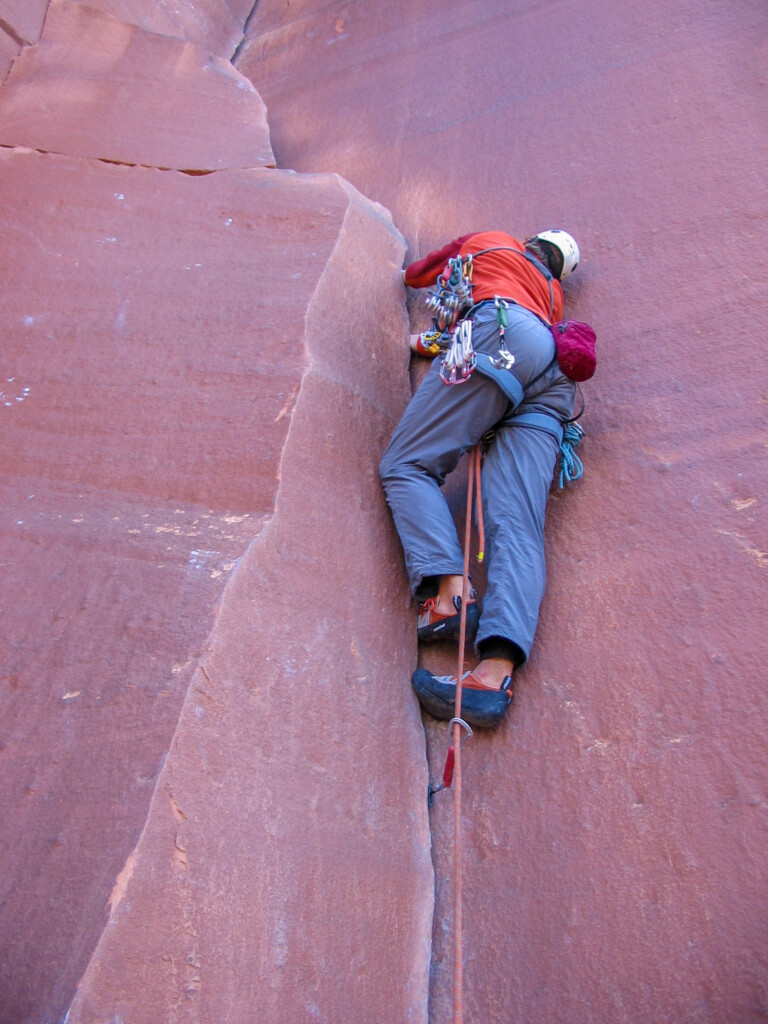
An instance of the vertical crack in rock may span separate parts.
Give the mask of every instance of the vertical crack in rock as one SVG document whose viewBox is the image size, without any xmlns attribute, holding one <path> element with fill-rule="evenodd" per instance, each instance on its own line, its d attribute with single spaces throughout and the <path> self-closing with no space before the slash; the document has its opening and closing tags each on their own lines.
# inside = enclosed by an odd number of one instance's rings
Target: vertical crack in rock
<svg viewBox="0 0 768 1024">
<path fill-rule="evenodd" d="M 90 959 L 68 1019 L 90 1022 L 94 1005 L 125 1006 L 128 1018 L 155 1023 L 191 1000 L 208 1000 L 211 1020 L 223 1001 L 243 1007 L 235 968 L 221 969 L 220 939 L 230 942 L 231 963 L 262 948 L 246 973 L 271 988 L 281 1016 L 293 1013 L 298 994 L 310 1016 L 321 1003 L 331 1017 L 351 1004 L 358 1019 L 425 1022 L 433 903 L 423 731 L 408 681 L 415 657 L 401 559 L 377 479 L 378 458 L 407 396 L 408 354 L 401 279 L 403 244 L 387 213 L 338 178 L 302 178 L 261 168 L 214 174 L 203 159 L 142 161 L 135 138 L 121 151 L 104 144 L 105 126 L 89 114 L 86 143 L 67 98 L 46 125 L 35 92 L 48 70 L 72 85 L 91 54 L 76 49 L 87 28 L 104 44 L 110 81 L 116 34 L 151 52 L 185 57 L 198 49 L 118 22 L 93 10 L 56 4 L 42 44 L 24 56 L 0 96 L 4 195 L 19 264 L 44 276 L 47 289 L 21 288 L 8 304 L 10 342 L 4 353 L 31 374 L 30 420 L 21 419 L 12 450 L 17 491 L 8 505 L 36 498 L 33 540 L 44 554 L 57 549 L 60 561 L 26 565 L 24 594 L 30 600 L 57 594 L 51 577 L 65 577 L 64 618 L 75 637 L 98 635 L 114 666 L 78 655 L 76 683 L 52 673 L 68 709 L 85 708 L 81 725 L 70 716 L 68 737 L 81 759 L 99 767 L 97 794 L 77 805 L 88 786 L 72 765 L 45 787 L 49 805 L 70 810 L 59 871 L 70 879 L 74 899 L 39 939 L 40 961 L 17 974 L 15 998 L 59 1009 L 73 982 L 71 970 Z M 100 544 L 36 532 L 72 506 L 70 531 L 83 523 Z M 100 858 L 88 846 L 92 815 L 131 823 L 128 830 L 113 829 Z M 255 518 L 216 546 L 206 530 L 225 531 L 227 502 Z M 68 953 L 69 975 L 32 983 L 60 955 L 75 927 L 81 945 Z M 402 721 L 397 753 L 377 725 L 382 702 Z M 220 1002 L 200 988 L 201 947 L 217 968 Z M 167 935 L 148 962 L 146 928 L 153 916 L 183 936 Z M 305 724 L 306 686 L 322 695 L 326 714 Z M 17 551 L 21 513 L 9 514 L 0 543 Z M 38 695 L 37 727 L 45 733 L 59 712 Z M 92 950 L 104 892 L 110 923 Z M 247 303 L 242 285 L 252 274 L 262 287 Z M 366 599 L 385 611 L 376 623 L 363 614 Z M 134 102 L 147 84 L 128 68 Z M 68 455 L 68 431 L 78 435 L 78 461 Z M 112 743 L 84 757 L 105 729 Z M 115 117 L 107 83 L 99 103 Z M 306 916 L 319 902 L 324 917 L 313 925 Z M 201 637 L 216 601 L 213 633 Z M 303 605 L 309 592 L 319 595 L 320 607 Z M 34 216 L 34 239 L 20 214 Z M 83 582 L 70 580 L 74 558 Z M 277 985 L 272 960 L 286 979 Z"/>
<path fill-rule="evenodd" d="M 13 28 L 7 21 L 0 17 L 0 31 L 4 32 L 20 47 L 30 45 L 29 40 L 23 39 Z"/>
<path fill-rule="evenodd" d="M 79 987 L 69 1020 L 90 1024 L 108 1011 L 141 1023 L 164 1019 L 176 981 L 147 946 L 147 916 L 155 921 L 152 941 L 171 965 L 192 956 L 209 965 L 205 985 L 195 988 L 195 1012 L 210 1020 L 227 1005 L 229 1021 L 241 1020 L 257 994 L 266 1019 L 283 1020 L 311 1010 L 327 1019 L 404 1020 L 425 1024 L 433 898 L 421 721 L 409 684 L 415 649 L 410 623 L 398 610 L 407 603 L 407 587 L 378 480 L 378 457 L 407 398 L 407 328 L 399 273 L 404 246 L 386 214 L 338 178 L 264 172 L 308 209 L 314 204 L 316 225 L 335 232 L 302 307 L 304 364 L 282 451 L 274 516 L 240 560 L 220 599 L 216 624 L 186 698 L 132 867 L 130 880 Z M 401 721 L 396 751 L 377 725 L 384 704 Z M 312 240 L 313 218 L 302 218 L 310 268 L 322 249 Z M 120 983 L 125 962 L 134 966 L 130 993 Z M 379 622 L 364 613 L 371 603 L 384 611 Z"/>
<path fill-rule="evenodd" d="M 258 4 L 258 0 L 255 1 L 244 22 L 241 39 L 235 47 L 230 59 L 233 64 L 235 64 L 246 41 L 249 27 L 251 22 L 255 15 Z"/>
<path fill-rule="evenodd" d="M 760 683 L 767 654 L 764 616 L 765 512 L 760 505 L 748 527 L 716 492 L 725 483 L 739 501 L 768 491 L 764 438 L 766 255 L 753 248 L 764 218 L 766 20 L 764 4 L 645 5 L 559 4 L 554 26 L 551 4 L 465 4 L 321 4 L 294 22 L 284 0 L 262 0 L 250 30 L 260 45 L 241 49 L 238 64 L 256 80 L 269 108 L 278 160 L 300 171 L 335 170 L 390 208 L 417 258 L 466 232 L 495 227 L 523 235 L 555 220 L 573 228 L 583 246 L 584 264 L 566 285 L 568 314 L 590 320 L 606 340 L 605 364 L 586 390 L 585 479 L 568 494 L 552 496 L 548 513 L 549 581 L 533 656 L 520 677 L 514 713 L 493 736 L 477 735 L 468 748 L 466 799 L 466 1008 L 471 1019 L 565 1022 L 754 1019 L 765 1002 L 766 968 L 754 907 L 762 905 L 766 713 Z M 431 1019 L 450 1020 L 450 810 L 448 797 L 432 811 L 438 879 Z M 530 68 L 546 53 L 568 53 L 549 78 L 507 72 L 487 56 L 507 52 Z M 423 654 L 427 666 L 454 671 L 453 657 L 430 651 Z M 444 726 L 428 724 L 434 758 L 444 755 Z M 648 448 L 675 450 L 676 459 L 658 459 Z M 684 268 L 672 239 L 687 239 Z M 335 32 L 341 15 L 349 15 L 350 31 Z M 448 493 L 461 509 L 460 483 Z M 632 297 L 653 294 L 652 308 Z"/>
</svg>

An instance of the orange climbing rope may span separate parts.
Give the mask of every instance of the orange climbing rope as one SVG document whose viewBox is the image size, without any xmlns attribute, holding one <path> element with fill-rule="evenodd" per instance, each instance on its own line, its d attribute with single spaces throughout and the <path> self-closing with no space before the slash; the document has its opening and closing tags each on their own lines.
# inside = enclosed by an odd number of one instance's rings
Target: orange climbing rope
<svg viewBox="0 0 768 1024">
<path fill-rule="evenodd" d="M 463 893 L 462 872 L 463 850 L 461 823 L 462 780 L 461 771 L 461 729 L 466 730 L 468 736 L 472 736 L 472 729 L 461 717 L 466 638 L 466 610 L 470 593 L 469 570 L 473 496 L 476 487 L 479 542 L 478 561 L 483 561 L 485 540 L 483 524 L 481 482 L 481 450 L 479 444 L 469 452 L 468 485 L 464 545 L 464 557 L 456 693 L 454 707 L 454 716 L 449 725 L 452 738 L 447 754 L 442 783 L 429 788 L 429 801 L 439 791 L 453 787 L 454 791 L 454 964 L 453 987 L 453 1024 L 463 1024 Z"/>
<path fill-rule="evenodd" d="M 479 561 L 483 558 L 484 538 L 481 491 L 481 458 L 479 445 L 470 450 L 464 544 L 464 559 L 456 695 L 452 722 L 453 732 L 454 845 L 454 964 L 453 987 L 453 1024 L 463 1024 L 463 891 L 462 872 L 463 850 L 461 823 L 462 797 L 461 750 L 462 727 L 471 732 L 461 716 L 466 637 L 466 610 L 469 597 L 469 568 L 473 497 L 473 490 L 477 485 L 478 526 L 480 541 Z"/>
</svg>

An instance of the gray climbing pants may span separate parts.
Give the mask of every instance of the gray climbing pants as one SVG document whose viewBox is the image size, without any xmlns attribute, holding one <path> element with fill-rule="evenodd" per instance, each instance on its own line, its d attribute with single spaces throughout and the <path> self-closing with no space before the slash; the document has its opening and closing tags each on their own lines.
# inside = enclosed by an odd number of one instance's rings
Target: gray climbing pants
<svg viewBox="0 0 768 1024">
<path fill-rule="evenodd" d="M 440 379 L 437 359 L 411 401 L 386 450 L 381 463 L 381 478 L 404 551 L 412 594 L 421 601 L 434 591 L 434 576 L 463 573 L 463 555 L 452 516 L 441 489 L 447 475 L 491 427 L 496 433 L 485 458 L 482 473 L 483 514 L 486 531 L 487 585 L 476 645 L 489 638 L 501 638 L 517 646 L 526 660 L 532 645 L 545 585 L 544 528 L 545 508 L 559 447 L 558 439 L 544 429 L 515 423 L 515 414 L 533 410 L 567 419 L 573 408 L 574 387 L 555 366 L 544 378 L 533 399 L 526 398 L 516 409 L 499 386 L 476 370 L 463 384 L 447 386 Z M 546 367 L 555 352 L 551 333 L 536 317 L 519 307 L 512 307 L 505 341 L 516 358 L 515 369 L 524 386 Z M 472 340 L 477 351 L 496 355 L 499 337 L 494 312 L 476 319 Z"/>
</svg>

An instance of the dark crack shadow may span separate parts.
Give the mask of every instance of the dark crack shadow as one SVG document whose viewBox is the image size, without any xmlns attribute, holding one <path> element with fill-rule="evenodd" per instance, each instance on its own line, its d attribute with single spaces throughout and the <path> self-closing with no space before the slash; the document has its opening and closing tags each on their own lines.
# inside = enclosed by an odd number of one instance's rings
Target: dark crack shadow
<svg viewBox="0 0 768 1024">
<path fill-rule="evenodd" d="M 240 41 L 234 50 L 230 60 L 230 61 L 234 66 L 247 40 L 248 29 L 256 11 L 258 4 L 258 0 L 255 0 L 251 9 L 244 22 L 242 37 Z"/>
</svg>

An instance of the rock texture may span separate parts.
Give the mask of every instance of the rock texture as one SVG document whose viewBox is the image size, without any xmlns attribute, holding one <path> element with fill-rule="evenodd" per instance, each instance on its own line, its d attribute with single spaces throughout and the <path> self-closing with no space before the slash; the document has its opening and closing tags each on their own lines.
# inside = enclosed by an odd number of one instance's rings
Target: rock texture
<svg viewBox="0 0 768 1024">
<path fill-rule="evenodd" d="M 0 1019 L 4 1024 L 49 1021 L 251 1021 L 257 1004 L 274 1019 L 426 1020 L 432 892 L 423 729 L 407 680 L 416 656 L 399 553 L 375 474 L 379 455 L 407 399 L 407 327 L 400 274 L 404 245 L 388 214 L 338 177 L 270 170 L 264 105 L 236 71 L 207 55 L 208 78 L 196 48 L 81 5 L 52 5 L 40 43 L 24 50 L 0 94 L 0 200 L 3 222 L 4 339 L 0 354 L 0 415 L 3 421 L 0 532 L 0 779 Z M 179 112 L 194 107 L 200 88 L 218 108 L 218 133 L 193 133 Z M 150 83 L 174 100 L 175 115 L 153 120 Z M 46 121 L 43 93 L 50 73 L 58 114 Z M 241 94 L 255 117 L 253 131 L 243 125 Z M 199 169 L 232 167 L 193 175 L 159 168 Z"/>
<path fill-rule="evenodd" d="M 394 638 L 385 621 L 371 622 L 370 605 L 404 604 L 401 576 L 390 586 L 395 547 L 380 505 L 376 461 L 401 393 L 378 343 L 388 333 L 401 335 L 393 276 L 402 254 L 392 234 L 344 187 L 310 189 L 348 208 L 325 211 L 340 237 L 306 309 L 306 334 L 293 339 L 308 359 L 282 459 L 278 511 L 245 557 L 223 598 L 216 627 L 189 692 L 143 835 L 113 896 L 111 919 L 75 1000 L 70 1020 L 94 1023 L 112 1015 L 149 1024 L 159 1019 L 251 1021 L 256 1005 L 263 1020 L 424 1020 L 431 890 L 425 803 L 426 772 L 419 764 L 419 716 L 407 688 L 414 641 L 405 621 Z M 342 295 L 360 309 L 390 310 L 378 325 L 351 319 L 343 326 L 327 315 Z M 366 325 L 369 338 L 354 375 L 348 374 L 348 351 Z M 406 728 L 406 742 L 380 727 L 387 702 Z M 390 259 L 388 274 L 382 274 L 381 246 Z M 374 949 L 388 950 L 383 959 L 370 960 Z M 293 179 L 293 190 L 307 190 L 301 179 Z M 340 571 L 351 585 L 337 586 Z M 412 811 L 402 814 L 406 793 Z"/>
<path fill-rule="evenodd" d="M 16 40 L 19 46 L 33 44 L 39 39 L 45 18 L 49 0 L 0 0 L 0 25 L 5 33 Z"/>
<path fill-rule="evenodd" d="M 158 3 L 154 0 L 76 0 L 111 16 L 127 24 L 134 25 L 150 32 L 195 42 L 208 51 L 226 59 L 230 59 L 243 38 L 243 31 L 248 17 L 255 5 L 253 0 L 176 0 L 172 5 L 166 2 Z"/>
<path fill-rule="evenodd" d="M 369 606 L 405 605 L 402 575 L 391 576 L 397 553 L 379 498 L 376 462 L 392 423 L 392 408 L 402 404 L 402 373 L 393 378 L 386 358 L 387 336 L 403 338 L 396 273 L 403 251 L 388 223 L 340 182 L 290 178 L 264 181 L 256 208 L 291 211 L 295 223 L 310 226 L 311 210 L 321 207 L 325 234 L 314 241 L 323 276 L 301 275 L 316 286 L 308 302 L 282 300 L 283 322 L 271 329 L 289 361 L 308 360 L 282 452 L 276 514 L 244 556 L 223 596 L 216 624 L 191 684 L 140 842 L 129 858 L 111 896 L 110 922 L 80 986 L 68 1020 L 94 1023 L 113 1016 L 149 1024 L 157 1019 L 250 1021 L 256 1004 L 267 1020 L 312 1019 L 425 1020 L 431 883 L 425 803 L 426 776 L 418 714 L 407 688 L 414 640 L 402 615 L 394 637 L 387 617 L 371 624 Z M 289 275 L 290 247 L 286 240 L 265 281 L 271 294 Z M 394 748 L 380 716 L 390 702 L 406 728 Z M 329 315 L 341 296 L 362 312 L 341 325 Z M 364 333 L 368 338 L 353 377 L 348 372 L 348 351 Z M 288 308 L 305 311 L 306 331 L 287 321 Z M 369 952 L 380 945 L 388 952 L 373 966 Z M 366 309 L 379 310 L 378 323 L 369 320 Z"/>
<path fill-rule="evenodd" d="M 4 78 L 11 66 L 13 61 L 20 49 L 21 44 L 11 35 L 0 29 L 0 79 Z"/>
<path fill-rule="evenodd" d="M 263 101 L 248 80 L 223 59 L 208 54 L 195 44 L 143 31 L 82 5 L 58 0 L 49 8 L 44 36 L 36 46 L 25 48 L 15 62 L 4 86 L 0 106 L 0 137 L 5 145 L 25 146 L 50 152 L 182 170 L 207 170 L 274 165 Z"/>
<path fill-rule="evenodd" d="M 6 76 L 13 61 L 23 47 L 37 41 L 41 32 L 47 6 L 49 0 L 0 0 L 0 83 Z"/>
<path fill-rule="evenodd" d="M 431 891 L 420 731 L 407 683 L 414 645 L 401 614 L 397 648 L 386 619 L 371 629 L 365 595 L 395 609 L 407 600 L 391 530 L 378 497 L 375 463 L 405 397 L 400 242 L 385 217 L 337 180 L 258 170 L 193 177 L 15 151 L 0 162 L 5 222 L 12 226 L 14 262 L 3 363 L 3 401 L 9 445 L 4 454 L 4 770 L 5 797 L 3 1012 L 9 1020 L 34 1020 L 34 1009 L 62 1009 L 102 927 L 106 898 L 120 874 L 109 935 L 87 977 L 82 1006 L 69 1020 L 91 1020 L 90 1005 L 118 1007 L 131 1020 L 163 1020 L 189 980 L 175 967 L 199 947 L 204 961 L 196 973 L 210 1020 L 224 997 L 232 1020 L 247 1019 L 247 999 L 268 982 L 277 1006 L 301 990 L 313 1005 L 332 1008 L 336 991 L 314 990 L 313 955 L 342 976 L 354 940 L 363 1002 L 376 986 L 358 953 L 386 933 L 397 963 L 384 971 L 408 1008 L 423 1006 Z M 403 716 L 396 750 L 375 722 L 382 703 L 393 698 Z M 239 973 L 225 967 L 224 932 L 256 988 L 237 995 Z M 335 905 L 334 952 L 311 919 L 313 905 L 324 916 Z M 339 330 L 329 312 L 354 296 L 357 313 Z M 184 838 L 164 832 L 168 806 L 189 822 Z M 353 379 L 344 372 L 345 352 L 364 336 Z M 159 913 L 165 867 L 182 872 Z M 365 893 L 372 887 L 387 896 L 387 919 Z M 280 514 L 265 532 L 280 481 Z M 124 973 L 125 956 L 134 943 L 138 963 Z M 406 964 L 414 982 L 404 994 L 400 978 Z M 248 927 L 242 933 L 230 917 L 234 907 Z M 340 588 L 338 572 L 360 583 Z M 39 201 L 24 200 L 34 180 Z M 223 883 L 235 902 L 220 900 Z"/>
<path fill-rule="evenodd" d="M 550 579 L 537 645 L 508 722 L 465 746 L 465 1021 L 565 1024 L 759 1023 L 768 1005 L 764 852 L 768 815 L 764 615 L 768 544 L 764 345 L 768 286 L 764 184 L 768 18 L 760 0 L 544 3 L 258 0 L 179 2 L 0 0 L 0 207 L 6 232 L 2 255 L 0 602 L 0 1024 L 320 1022 L 440 1022 L 451 1017 L 451 798 L 439 794 L 427 821 L 425 786 L 443 770 L 446 726 L 420 718 L 407 682 L 417 654 L 401 559 L 376 478 L 378 457 L 407 397 L 407 328 L 399 270 L 405 245 L 380 203 L 392 210 L 412 258 L 469 229 L 499 226 L 522 232 L 560 223 L 579 237 L 585 260 L 566 290 L 569 310 L 597 326 L 601 366 L 586 390 L 585 480 L 550 502 Z M 450 671 L 453 652 L 431 650 L 424 663 Z M 448 488 L 458 510 L 463 503 L 461 472 Z M 424 316 L 414 295 L 408 300 L 414 328 Z"/>
<path fill-rule="evenodd" d="M 768 976 L 763 855 L 768 817 L 764 738 L 765 590 L 768 558 L 765 335 L 768 263 L 760 243 L 766 224 L 763 165 L 766 157 L 766 12 L 763 4 L 657 2 L 629 7 L 607 2 L 508 5 L 488 3 L 290 4 L 261 0 L 236 63 L 266 98 L 277 161 L 301 170 L 335 170 L 391 209 L 414 258 L 460 233 L 491 226 L 526 232 L 559 223 L 580 238 L 585 259 L 566 291 L 569 310 L 597 326 L 600 362 L 596 379 L 586 387 L 585 479 L 569 493 L 552 497 L 548 527 L 550 579 L 535 655 L 519 680 L 515 712 L 496 735 L 474 738 L 465 749 L 466 1020 L 496 1022 L 757 1022 L 765 1019 Z M 440 796 L 432 812 L 437 888 L 431 1020 L 451 1018 L 450 796 Z M 427 721 L 432 777 L 441 773 L 447 739 L 445 728 Z M 452 668 L 452 653 L 424 653 L 426 663 Z"/>
</svg>

